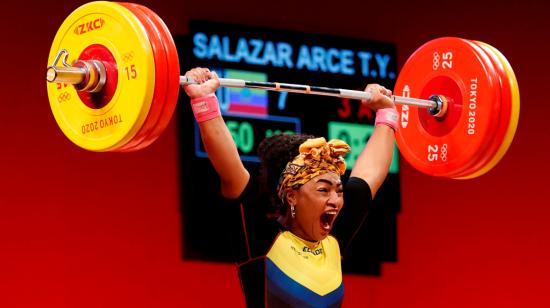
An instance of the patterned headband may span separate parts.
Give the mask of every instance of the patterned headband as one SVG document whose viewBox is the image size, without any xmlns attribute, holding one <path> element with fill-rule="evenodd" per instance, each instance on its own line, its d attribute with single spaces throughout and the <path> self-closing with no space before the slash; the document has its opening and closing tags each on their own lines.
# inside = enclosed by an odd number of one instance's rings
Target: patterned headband
<svg viewBox="0 0 550 308">
<path fill-rule="evenodd" d="M 309 139 L 302 143 L 299 148 L 299 154 L 291 161 L 287 164 L 280 177 L 277 189 L 279 198 L 284 201 L 286 188 L 304 184 L 316 176 L 329 172 L 335 172 L 341 175 L 346 171 L 346 164 L 343 156 L 351 150 L 350 146 L 344 141 L 337 139 L 333 139 L 328 142 L 322 138 Z"/>
</svg>

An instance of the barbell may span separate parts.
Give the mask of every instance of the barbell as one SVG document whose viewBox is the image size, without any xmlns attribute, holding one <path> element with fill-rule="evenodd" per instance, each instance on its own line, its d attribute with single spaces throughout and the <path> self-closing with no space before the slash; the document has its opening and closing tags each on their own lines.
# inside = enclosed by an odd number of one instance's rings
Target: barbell
<svg viewBox="0 0 550 308">
<path fill-rule="evenodd" d="M 127 152 L 142 149 L 155 141 L 167 126 L 175 109 L 180 85 L 197 83 L 191 79 L 180 75 L 178 55 L 172 36 L 161 18 L 148 8 L 139 4 L 98 1 L 81 5 L 65 19 L 58 31 L 51 46 L 46 73 L 48 95 L 53 115 L 64 134 L 75 144 L 87 150 L 102 152 L 109 151 Z M 443 37 L 426 42 L 408 58 L 397 78 L 392 97 L 400 114 L 400 125 L 396 137 L 400 153 L 416 169 L 430 175 L 461 179 L 478 177 L 493 168 L 505 154 L 513 139 L 519 118 L 519 88 L 511 65 L 497 49 L 485 43 L 453 37 Z M 368 100 L 370 94 L 363 91 L 274 82 L 262 82 L 220 78 L 220 86 L 226 87 L 251 88 Z"/>
</svg>

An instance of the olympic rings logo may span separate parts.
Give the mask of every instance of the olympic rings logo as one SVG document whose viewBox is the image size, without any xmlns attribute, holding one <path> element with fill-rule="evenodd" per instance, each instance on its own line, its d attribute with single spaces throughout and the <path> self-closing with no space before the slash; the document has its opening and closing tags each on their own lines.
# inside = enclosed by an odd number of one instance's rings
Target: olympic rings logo
<svg viewBox="0 0 550 308">
<path fill-rule="evenodd" d="M 129 62 L 133 59 L 135 54 L 134 51 L 131 51 L 122 55 L 122 60 L 125 62 Z"/>
<path fill-rule="evenodd" d="M 441 160 L 445 162 L 446 160 L 447 162 L 447 158 L 448 146 L 447 144 L 443 144 L 441 148 L 441 152 L 440 154 Z"/>
<path fill-rule="evenodd" d="M 440 64 L 440 55 L 436 52 L 434 52 L 433 55 L 433 65 L 432 67 L 434 71 L 438 69 Z"/>
<path fill-rule="evenodd" d="M 61 103 L 65 102 L 71 99 L 71 96 L 69 92 L 62 92 L 57 98 L 58 102 Z"/>
</svg>

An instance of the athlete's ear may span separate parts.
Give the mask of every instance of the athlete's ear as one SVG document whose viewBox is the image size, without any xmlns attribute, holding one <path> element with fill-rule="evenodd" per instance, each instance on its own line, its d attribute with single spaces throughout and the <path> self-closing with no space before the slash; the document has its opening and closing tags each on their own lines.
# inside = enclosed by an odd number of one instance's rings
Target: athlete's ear
<svg viewBox="0 0 550 308">
<path fill-rule="evenodd" d="M 296 189 L 288 188 L 286 190 L 286 200 L 289 205 L 296 205 L 297 203 L 297 191 Z"/>
</svg>

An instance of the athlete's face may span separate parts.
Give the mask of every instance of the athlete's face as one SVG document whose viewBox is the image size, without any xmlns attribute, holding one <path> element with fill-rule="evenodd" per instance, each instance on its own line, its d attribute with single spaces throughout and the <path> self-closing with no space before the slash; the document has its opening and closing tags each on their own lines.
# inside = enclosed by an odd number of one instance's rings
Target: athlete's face
<svg viewBox="0 0 550 308">
<path fill-rule="evenodd" d="M 343 206 L 343 189 L 341 180 L 339 175 L 333 172 L 329 172 L 318 176 L 312 179 L 290 194 L 289 199 L 289 203 L 295 205 L 295 217 L 293 222 L 291 231 L 298 236 L 306 240 L 319 241 L 325 238 L 331 230 L 336 217 Z"/>
</svg>

